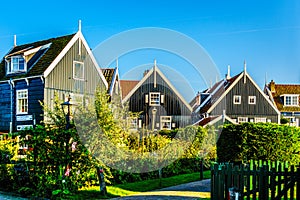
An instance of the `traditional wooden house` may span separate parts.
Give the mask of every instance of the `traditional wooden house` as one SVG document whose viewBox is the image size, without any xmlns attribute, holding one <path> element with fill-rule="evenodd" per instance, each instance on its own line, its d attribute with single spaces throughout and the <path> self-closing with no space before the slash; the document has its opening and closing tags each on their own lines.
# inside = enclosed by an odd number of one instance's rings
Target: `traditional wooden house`
<svg viewBox="0 0 300 200">
<path fill-rule="evenodd" d="M 0 67 L 0 132 L 10 132 L 23 129 L 43 120 L 43 113 L 40 100 L 50 107 L 53 103 L 53 97 L 56 92 L 61 100 L 70 95 L 73 100 L 78 101 L 83 101 L 83 95 L 93 95 L 97 86 L 107 89 L 108 85 L 92 54 L 91 50 L 81 32 L 81 28 L 79 25 L 79 31 L 74 34 L 21 45 L 15 45 L 5 56 L 1 62 Z"/>
<path fill-rule="evenodd" d="M 225 79 L 221 80 L 211 87 L 198 94 L 192 102 L 193 112 L 192 116 L 193 124 L 198 125 L 207 126 L 205 125 L 221 124 L 225 122 L 233 123 L 252 122 L 268 122 L 279 123 L 280 119 L 280 114 L 275 106 L 249 75 L 246 70 L 246 63 L 244 63 L 244 71 L 234 77 L 230 77 L 230 69 L 228 66 L 228 73 Z"/>
<path fill-rule="evenodd" d="M 272 102 L 277 108 L 280 112 L 282 118 L 286 118 L 287 119 L 287 123 L 292 126 L 300 126 L 300 97 L 299 99 L 300 93 L 300 85 L 294 84 L 276 84 L 273 80 L 268 84 L 266 85 L 264 90 L 265 92 L 269 97 Z"/>
<path fill-rule="evenodd" d="M 140 80 L 121 80 L 122 100 L 123 105 L 128 102 L 129 110 L 136 113 L 141 113 L 139 117 L 131 120 L 131 128 L 136 129 L 144 127 L 145 128 L 153 130 L 160 130 L 165 129 L 169 130 L 185 126 L 191 123 L 190 117 L 192 109 L 190 106 L 161 71 L 160 71 L 155 62 L 153 67 L 149 70 L 145 71 L 143 78 Z"/>
</svg>

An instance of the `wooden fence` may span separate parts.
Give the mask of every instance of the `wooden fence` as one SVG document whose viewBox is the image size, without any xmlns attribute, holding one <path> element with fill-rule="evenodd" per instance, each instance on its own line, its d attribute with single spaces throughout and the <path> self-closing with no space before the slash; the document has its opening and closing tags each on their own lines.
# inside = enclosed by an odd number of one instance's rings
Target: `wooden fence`
<svg viewBox="0 0 300 200">
<path fill-rule="evenodd" d="M 276 162 L 269 162 L 259 165 L 251 163 L 247 165 L 219 164 L 213 165 L 211 171 L 211 200 L 218 200 L 241 199 L 254 200 L 258 199 L 261 200 L 278 200 L 282 199 L 287 200 L 300 200 L 300 170 L 299 166 L 288 166 L 288 165 Z M 231 194 L 234 193 L 234 198 Z"/>
</svg>

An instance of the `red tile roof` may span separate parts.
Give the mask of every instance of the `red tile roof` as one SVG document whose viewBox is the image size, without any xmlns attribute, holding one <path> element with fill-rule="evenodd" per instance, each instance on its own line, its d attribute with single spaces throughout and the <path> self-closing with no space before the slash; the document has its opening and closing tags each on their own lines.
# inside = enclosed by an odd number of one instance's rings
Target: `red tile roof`
<svg viewBox="0 0 300 200">
<path fill-rule="evenodd" d="M 130 92 L 140 81 L 132 80 L 120 80 L 120 84 L 122 92 L 122 99 L 124 99 Z"/>
<path fill-rule="evenodd" d="M 272 93 L 270 86 L 271 82 L 268 86 L 268 87 L 271 92 L 275 103 L 279 111 L 283 112 L 288 111 L 286 112 L 295 111 L 300 111 L 300 107 L 298 106 L 284 106 L 283 101 L 281 95 L 286 94 L 299 94 L 300 97 L 300 84 L 299 85 L 295 84 L 275 84 L 275 92 L 273 91 Z M 300 106 L 300 98 L 298 100 Z"/>
</svg>

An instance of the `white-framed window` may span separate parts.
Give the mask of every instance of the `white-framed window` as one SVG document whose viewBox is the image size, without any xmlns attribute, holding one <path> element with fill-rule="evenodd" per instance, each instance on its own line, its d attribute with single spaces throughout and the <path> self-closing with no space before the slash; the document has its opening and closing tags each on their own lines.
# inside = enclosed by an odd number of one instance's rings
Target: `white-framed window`
<svg viewBox="0 0 300 200">
<path fill-rule="evenodd" d="M 239 95 L 234 95 L 233 98 L 233 103 L 236 104 L 241 104 L 241 96 Z"/>
<path fill-rule="evenodd" d="M 73 61 L 73 78 L 77 80 L 84 80 L 84 63 L 82 62 L 77 61 Z"/>
<path fill-rule="evenodd" d="M 21 56 L 13 56 L 6 59 L 7 70 L 7 74 L 11 73 L 24 72 L 25 72 L 27 67 L 26 64 L 25 59 Z"/>
<path fill-rule="evenodd" d="M 295 94 L 291 95 L 292 94 L 288 95 L 283 95 L 284 101 L 284 106 L 299 106 L 299 95 Z"/>
<path fill-rule="evenodd" d="M 248 122 L 248 117 L 238 117 L 238 123 L 241 123 Z"/>
<path fill-rule="evenodd" d="M 254 117 L 254 122 L 257 123 L 266 123 L 267 121 L 267 119 L 265 118 L 260 117 L 256 117 L 255 119 Z"/>
<path fill-rule="evenodd" d="M 16 93 L 16 107 L 17 105 L 16 112 L 18 114 L 27 114 L 28 112 L 28 90 L 26 89 L 22 90 L 17 90 Z"/>
<path fill-rule="evenodd" d="M 149 94 L 150 98 L 149 105 L 152 106 L 159 106 L 160 104 L 160 93 L 156 92 L 150 92 Z"/>
<path fill-rule="evenodd" d="M 248 96 L 248 104 L 256 104 L 256 96 Z"/>
<path fill-rule="evenodd" d="M 138 118 L 134 117 L 127 117 L 127 122 L 130 130 L 137 130 L 138 126 Z"/>
<path fill-rule="evenodd" d="M 171 130 L 172 126 L 171 120 L 172 122 L 172 117 L 170 116 L 161 116 L 160 118 L 161 130 Z"/>
</svg>

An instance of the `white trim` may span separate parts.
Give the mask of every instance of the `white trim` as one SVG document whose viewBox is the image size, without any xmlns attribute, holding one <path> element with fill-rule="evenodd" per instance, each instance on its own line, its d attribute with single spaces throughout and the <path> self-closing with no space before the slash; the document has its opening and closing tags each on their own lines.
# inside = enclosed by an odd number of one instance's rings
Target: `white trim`
<svg viewBox="0 0 300 200">
<path fill-rule="evenodd" d="M 285 107 L 298 107 L 299 105 L 299 94 L 283 94 L 279 96 L 284 98 L 283 105 Z M 290 105 L 286 105 L 286 98 L 289 97 L 291 98 L 291 103 Z M 293 104 L 293 97 L 296 97 L 297 98 L 296 103 L 297 104 Z"/>
<path fill-rule="evenodd" d="M 101 70 L 88 45 L 81 32 L 79 31 L 78 31 L 69 42 L 65 47 L 53 61 L 49 66 L 44 72 L 43 74 L 45 78 L 49 75 L 56 66 L 66 54 L 68 52 L 78 39 L 82 39 L 82 43 L 85 47 L 92 61 L 95 66 L 97 71 L 103 82 L 107 90 L 108 86 L 108 84 Z"/>
<path fill-rule="evenodd" d="M 118 72 L 118 68 L 117 66 L 114 70 L 114 73 L 112 79 L 111 87 L 109 89 L 109 95 L 112 96 L 114 90 L 113 90 L 115 86 L 115 82 L 116 82 L 118 76 L 119 76 Z M 118 85 L 119 83 L 121 81 L 118 81 Z"/>
<path fill-rule="evenodd" d="M 192 108 L 181 95 L 175 88 L 171 83 L 159 69 L 160 68 L 156 67 L 156 71 L 162 78 L 167 84 L 170 88 L 182 102 L 186 105 L 188 109 L 192 112 L 193 109 Z M 152 68 L 141 80 L 127 95 L 122 101 L 122 104 L 129 100 L 129 99 L 140 86 L 150 77 L 154 70 L 154 68 Z"/>
<path fill-rule="evenodd" d="M 13 81 L 25 80 L 26 79 L 40 78 L 42 79 L 44 77 L 41 75 L 37 75 L 39 76 L 32 76 L 24 78 L 10 79 Z M 6 80 L 4 81 L 0 81 L 0 83 L 7 82 L 11 81 L 10 80 Z"/>
<path fill-rule="evenodd" d="M 256 96 L 250 95 L 248 97 L 248 104 L 251 105 L 256 105 Z M 253 100 L 253 102 L 250 101 Z"/>
<path fill-rule="evenodd" d="M 149 92 L 149 106 L 160 106 L 161 105 L 160 102 L 160 96 L 161 96 L 160 92 Z M 157 95 L 158 99 L 158 101 L 152 101 L 153 97 L 151 97 L 155 95 Z"/>
<path fill-rule="evenodd" d="M 28 93 L 28 89 L 19 89 L 21 90 L 16 90 L 16 112 L 17 116 L 19 114 L 28 114 L 28 111 L 29 107 L 28 109 L 29 104 L 28 99 L 29 95 Z M 27 111 L 25 112 L 19 112 L 18 108 L 19 106 L 19 101 L 18 101 L 19 99 L 18 94 L 21 92 L 25 92 L 26 90 L 27 98 Z"/>
<path fill-rule="evenodd" d="M 72 71 L 73 79 L 76 80 L 84 81 L 85 80 L 85 76 L 83 75 L 85 75 L 84 70 L 85 72 L 84 62 L 77 61 L 73 60 L 73 66 Z M 80 64 L 82 67 L 82 77 L 76 77 L 75 70 L 76 72 L 75 68 L 76 64 Z"/>
<path fill-rule="evenodd" d="M 238 123 L 244 123 L 249 121 L 248 118 L 249 117 L 238 117 L 237 120 Z"/>
<path fill-rule="evenodd" d="M 160 116 L 160 130 L 171 130 L 172 128 L 172 116 Z M 169 126 L 165 128 L 163 127 L 163 123 L 168 123 L 169 125 Z M 162 118 L 169 118 L 167 120 Z"/>
<path fill-rule="evenodd" d="M 206 98 L 195 111 L 195 112 L 199 112 L 200 110 L 211 98 L 220 88 L 220 87 L 224 85 L 225 80 L 221 80 L 223 81 L 220 81 L 218 86 L 216 88 L 211 94 L 209 93 L 207 93 L 208 95 Z M 204 92 L 203 94 L 205 94 Z"/>
<path fill-rule="evenodd" d="M 233 104 L 238 105 L 240 105 L 242 101 L 241 97 L 242 99 L 241 95 L 234 95 L 233 98 Z M 236 100 L 237 100 L 237 101 L 236 102 Z"/>
<path fill-rule="evenodd" d="M 222 115 L 220 115 L 214 119 L 210 121 L 202 127 L 206 127 L 208 125 L 212 125 L 219 121 L 223 119 L 224 116 Z M 233 124 L 237 124 L 238 123 L 225 114 L 225 120 L 226 120 Z M 203 118 L 193 124 L 194 125 L 200 124 L 199 123 L 203 120 L 207 118 Z"/>
</svg>

